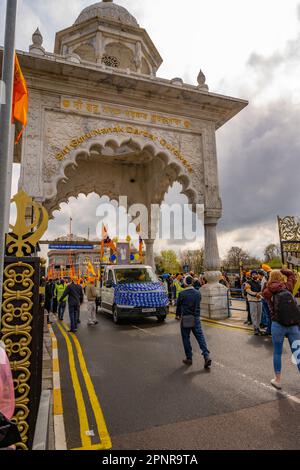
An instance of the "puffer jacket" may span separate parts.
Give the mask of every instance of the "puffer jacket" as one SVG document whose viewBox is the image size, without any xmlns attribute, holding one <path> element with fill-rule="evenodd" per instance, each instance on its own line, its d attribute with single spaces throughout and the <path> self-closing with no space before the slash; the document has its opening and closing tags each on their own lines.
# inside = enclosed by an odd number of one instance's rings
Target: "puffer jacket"
<svg viewBox="0 0 300 470">
<path fill-rule="evenodd" d="M 287 282 L 283 282 L 279 281 L 268 282 L 265 287 L 262 294 L 267 301 L 270 309 L 270 314 L 273 321 L 277 321 L 276 316 L 274 313 L 274 308 L 273 295 L 278 293 L 284 290 L 288 290 L 292 293 L 296 282 L 296 277 L 293 271 L 287 270 L 281 270 L 281 273 L 287 277 Z"/>
</svg>

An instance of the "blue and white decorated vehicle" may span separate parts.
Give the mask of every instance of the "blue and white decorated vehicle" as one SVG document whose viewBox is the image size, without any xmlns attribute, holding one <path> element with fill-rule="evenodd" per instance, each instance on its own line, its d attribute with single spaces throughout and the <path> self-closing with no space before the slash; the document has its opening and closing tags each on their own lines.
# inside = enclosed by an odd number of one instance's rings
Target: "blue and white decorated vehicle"
<svg viewBox="0 0 300 470">
<path fill-rule="evenodd" d="M 148 317 L 157 317 L 158 321 L 162 322 L 166 319 L 169 309 L 168 293 L 164 284 L 160 282 L 153 270 L 150 266 L 140 265 L 113 265 L 105 268 L 101 290 L 100 309 L 105 312 L 112 314 L 115 323 L 118 323 L 120 319 L 125 318 Z"/>
</svg>

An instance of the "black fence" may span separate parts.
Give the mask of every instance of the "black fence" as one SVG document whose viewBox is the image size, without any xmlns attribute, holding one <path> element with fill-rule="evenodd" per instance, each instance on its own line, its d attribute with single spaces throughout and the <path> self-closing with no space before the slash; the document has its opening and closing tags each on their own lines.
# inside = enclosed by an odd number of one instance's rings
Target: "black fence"
<svg viewBox="0 0 300 470">
<path fill-rule="evenodd" d="M 42 377 L 43 343 L 43 327 L 44 321 L 43 300 L 40 287 L 42 270 L 40 258 L 28 258 L 5 257 L 4 274 L 2 314 L 0 329 L 0 339 L 4 342 L 11 365 L 14 381 L 16 405 L 13 421 L 17 424 L 23 441 L 17 444 L 17 449 L 27 450 L 32 448 L 35 428 L 38 412 L 41 393 Z"/>
<path fill-rule="evenodd" d="M 229 319 L 232 315 L 231 316 L 231 311 L 240 311 L 245 312 L 247 311 L 246 304 L 246 299 L 243 295 L 243 291 L 242 289 L 230 288 L 227 293 L 228 314 Z M 241 301 L 245 303 L 245 308 L 241 308 L 235 307 L 232 303 L 232 301 Z"/>
</svg>

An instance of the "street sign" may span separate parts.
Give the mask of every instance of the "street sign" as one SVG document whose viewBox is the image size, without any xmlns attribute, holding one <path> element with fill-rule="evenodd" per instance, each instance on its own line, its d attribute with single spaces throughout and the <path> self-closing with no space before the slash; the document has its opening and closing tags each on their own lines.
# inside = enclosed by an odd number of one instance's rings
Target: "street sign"
<svg viewBox="0 0 300 470">
<path fill-rule="evenodd" d="M 75 244 L 77 245 L 67 244 L 62 245 L 60 244 L 51 244 L 53 245 L 49 245 L 49 250 L 93 250 L 95 246 L 91 245 L 81 245 Z"/>
<path fill-rule="evenodd" d="M 188 273 L 189 271 L 189 265 L 184 265 L 183 267 L 184 273 Z"/>
</svg>

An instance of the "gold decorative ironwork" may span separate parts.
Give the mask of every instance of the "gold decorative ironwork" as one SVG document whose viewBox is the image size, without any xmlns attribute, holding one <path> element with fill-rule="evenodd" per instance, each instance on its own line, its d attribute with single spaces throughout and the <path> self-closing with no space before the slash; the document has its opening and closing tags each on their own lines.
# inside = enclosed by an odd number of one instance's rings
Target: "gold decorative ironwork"
<svg viewBox="0 0 300 470">
<path fill-rule="evenodd" d="M 13 420 L 18 426 L 23 441 L 17 444 L 18 449 L 27 450 L 28 434 L 29 427 L 28 418 L 30 412 L 29 405 L 30 382 L 31 376 L 31 361 L 32 325 L 33 317 L 32 313 L 33 303 L 32 301 L 34 285 L 33 278 L 35 271 L 31 265 L 20 261 L 10 264 L 5 268 L 4 273 L 2 317 L 1 329 L 2 339 L 6 347 L 13 374 L 16 403 L 15 414 Z"/>
<path fill-rule="evenodd" d="M 11 232 L 7 235 L 7 250 L 8 254 L 14 254 L 18 257 L 32 254 L 33 249 L 46 231 L 48 226 L 48 214 L 45 208 L 40 204 L 36 202 L 21 189 L 13 198 L 11 202 L 16 204 L 17 210 L 17 217 L 15 225 L 10 225 Z M 32 209 L 32 222 L 27 226 L 26 219 L 26 215 L 28 208 Z"/>
<path fill-rule="evenodd" d="M 280 236 L 281 241 L 300 241 L 300 223 L 298 219 L 297 221 L 297 218 L 293 216 L 287 216 L 283 218 L 278 217 L 278 220 Z"/>
<path fill-rule="evenodd" d="M 283 243 L 283 251 L 286 253 L 300 253 L 300 242 L 296 242 L 292 243 Z"/>
</svg>

